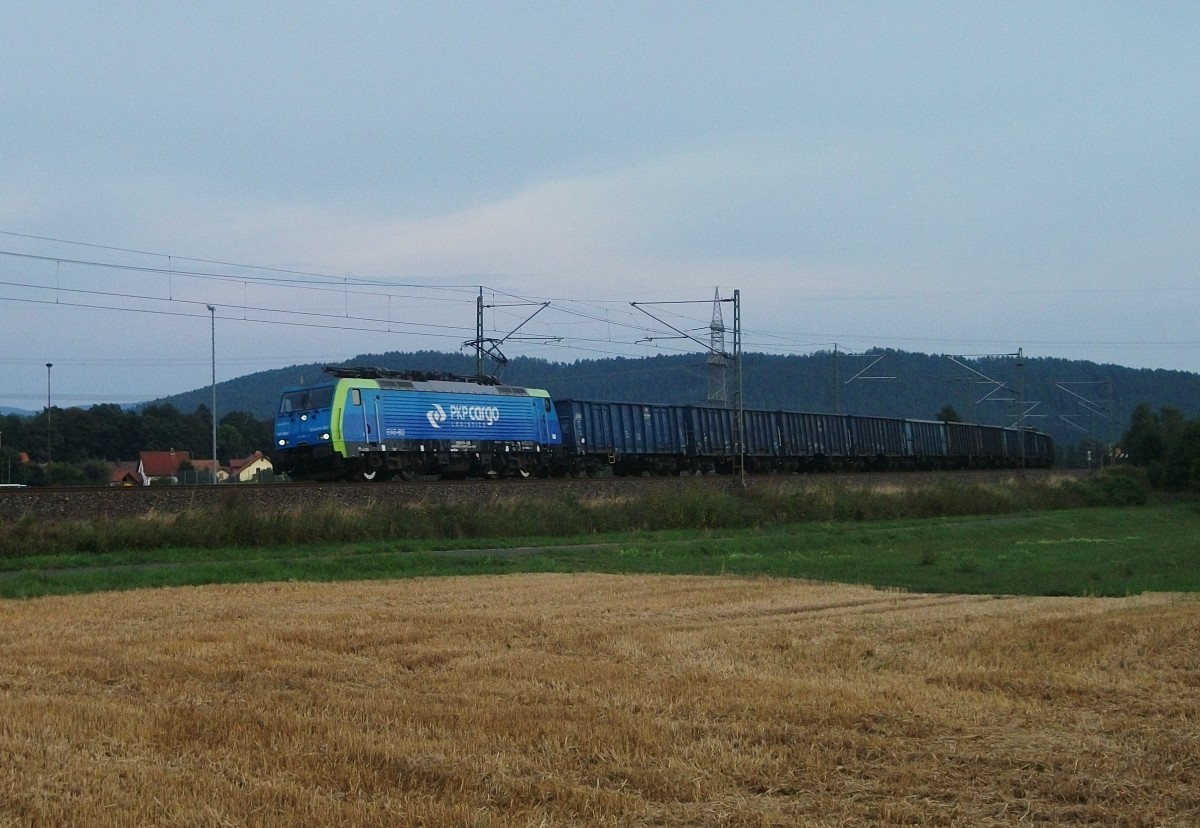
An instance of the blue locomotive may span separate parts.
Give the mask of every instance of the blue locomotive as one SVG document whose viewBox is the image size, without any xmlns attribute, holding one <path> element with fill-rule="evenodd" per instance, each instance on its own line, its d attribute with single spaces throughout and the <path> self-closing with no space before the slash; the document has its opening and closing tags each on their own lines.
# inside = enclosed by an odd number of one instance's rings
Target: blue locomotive
<svg viewBox="0 0 1200 828">
<path fill-rule="evenodd" d="M 1054 461 L 1052 438 L 1033 430 L 974 424 L 851 415 L 747 409 L 741 412 L 722 407 L 566 400 L 553 401 L 547 391 L 504 385 L 492 379 L 363 368 L 327 368 L 333 379 L 318 385 L 284 389 L 275 422 L 275 466 L 295 478 L 381 480 L 465 476 L 661 475 L 727 473 L 743 468 L 752 473 L 787 473 L 849 469 L 1048 468 Z"/>
<path fill-rule="evenodd" d="M 326 368 L 334 379 L 318 385 L 284 389 L 275 421 L 275 466 L 295 478 L 376 480 L 415 479 L 424 476 L 512 476 L 546 475 L 551 471 L 552 450 L 561 446 L 558 419 L 548 392 L 505 385 L 493 380 L 368 368 Z"/>
</svg>

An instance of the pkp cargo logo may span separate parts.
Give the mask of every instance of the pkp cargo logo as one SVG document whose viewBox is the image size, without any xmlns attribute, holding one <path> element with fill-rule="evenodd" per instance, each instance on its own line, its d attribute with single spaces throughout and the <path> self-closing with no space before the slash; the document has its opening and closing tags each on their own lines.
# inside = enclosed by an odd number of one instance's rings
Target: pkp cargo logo
<svg viewBox="0 0 1200 828">
<path fill-rule="evenodd" d="M 430 410 L 426 412 L 427 419 L 433 428 L 438 429 L 449 419 L 451 423 L 462 422 L 491 426 L 501 419 L 500 409 L 496 406 L 474 405 L 451 405 L 449 413 L 439 404 L 434 403 Z"/>
<path fill-rule="evenodd" d="M 432 409 L 427 412 L 426 416 L 431 426 L 436 429 L 440 428 L 442 423 L 447 419 L 447 415 L 444 409 L 440 405 L 435 403 Z"/>
</svg>

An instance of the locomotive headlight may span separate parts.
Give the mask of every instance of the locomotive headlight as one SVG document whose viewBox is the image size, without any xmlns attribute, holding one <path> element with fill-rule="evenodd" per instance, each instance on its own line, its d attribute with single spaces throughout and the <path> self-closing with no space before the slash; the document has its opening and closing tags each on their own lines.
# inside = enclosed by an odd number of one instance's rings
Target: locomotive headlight
<svg viewBox="0 0 1200 828">
<path fill-rule="evenodd" d="M 321 439 L 326 441 L 330 440 L 330 434 L 328 433 L 324 433 L 321 435 Z"/>
<path fill-rule="evenodd" d="M 280 438 L 278 441 L 278 445 L 282 447 L 283 446 L 285 446 L 287 442 L 285 438 Z"/>
<path fill-rule="evenodd" d="M 307 421 L 308 417 L 307 414 L 301 414 L 300 419 L 302 421 Z"/>
</svg>

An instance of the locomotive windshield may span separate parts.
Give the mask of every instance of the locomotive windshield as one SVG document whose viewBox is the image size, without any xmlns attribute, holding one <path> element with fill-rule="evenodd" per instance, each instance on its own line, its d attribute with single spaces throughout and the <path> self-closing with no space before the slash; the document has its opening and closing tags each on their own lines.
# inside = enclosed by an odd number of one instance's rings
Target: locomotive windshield
<svg viewBox="0 0 1200 828">
<path fill-rule="evenodd" d="M 334 386 L 330 385 L 284 393 L 282 397 L 280 409 L 280 413 L 285 413 L 330 407 L 332 402 Z"/>
</svg>

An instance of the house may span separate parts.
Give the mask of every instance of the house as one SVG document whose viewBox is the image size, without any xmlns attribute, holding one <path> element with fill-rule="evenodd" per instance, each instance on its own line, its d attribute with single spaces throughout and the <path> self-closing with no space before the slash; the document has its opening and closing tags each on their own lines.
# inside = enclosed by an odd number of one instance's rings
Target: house
<svg viewBox="0 0 1200 828">
<path fill-rule="evenodd" d="M 211 482 L 212 478 L 212 470 L 214 465 L 214 461 L 210 459 L 192 459 L 191 463 L 194 470 L 197 482 Z M 229 472 L 218 464 L 217 469 L 217 478 L 218 482 L 224 482 L 228 480 L 230 476 Z"/>
<path fill-rule="evenodd" d="M 142 485 L 142 480 L 140 476 L 138 461 L 119 461 L 110 465 L 109 486 L 133 486 Z"/>
<path fill-rule="evenodd" d="M 273 465 L 269 459 L 263 455 L 261 451 L 256 451 L 251 455 L 242 459 L 230 459 L 229 464 L 229 476 L 236 482 L 255 482 L 258 478 L 260 473 L 273 473 Z"/>
<path fill-rule="evenodd" d="M 181 463 L 186 462 L 194 464 L 188 451 L 177 452 L 173 449 L 169 451 L 143 451 L 139 453 L 138 470 L 141 485 L 149 486 L 152 480 L 158 478 L 168 479 L 172 483 L 177 483 Z"/>
</svg>

